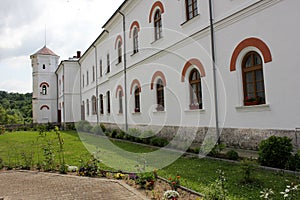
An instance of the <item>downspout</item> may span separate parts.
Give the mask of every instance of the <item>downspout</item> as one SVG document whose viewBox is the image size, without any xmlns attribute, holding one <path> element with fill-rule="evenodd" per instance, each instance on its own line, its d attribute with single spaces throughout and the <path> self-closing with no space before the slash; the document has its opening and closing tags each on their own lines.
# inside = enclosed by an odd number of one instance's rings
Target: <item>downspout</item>
<svg viewBox="0 0 300 200">
<path fill-rule="evenodd" d="M 63 109 L 63 113 L 64 127 L 65 129 L 66 123 L 65 108 L 65 67 L 63 63 L 63 79 L 64 77 L 63 82 L 63 105 L 64 105 Z"/>
<path fill-rule="evenodd" d="M 218 95 L 217 88 L 216 71 L 215 54 L 215 41 L 214 34 L 213 9 L 212 0 L 209 0 L 209 6 L 210 24 L 211 42 L 211 47 L 213 66 L 213 75 L 214 91 L 214 95 L 215 113 L 216 133 L 217 138 L 217 143 L 220 144 L 220 139 L 219 124 L 219 120 Z"/>
<path fill-rule="evenodd" d="M 97 121 L 97 125 L 99 125 L 99 119 L 98 104 L 98 77 L 97 68 L 98 70 L 97 62 L 98 58 L 97 60 L 97 48 L 93 43 L 93 47 L 95 48 L 95 69 L 96 67 L 95 71 L 96 75 L 95 73 L 96 83 L 96 109 Z"/>
<path fill-rule="evenodd" d="M 78 61 L 79 69 L 79 74 L 80 72 L 79 77 L 79 85 L 80 83 L 79 87 L 80 91 L 79 90 L 80 94 L 78 95 L 80 95 L 79 99 L 80 97 L 80 118 L 79 122 L 80 121 L 84 119 L 83 117 L 84 113 L 83 114 L 82 110 L 83 112 L 82 107 L 83 106 L 85 105 L 82 105 L 83 100 L 82 99 L 82 76 L 81 78 L 82 74 L 81 68 L 81 64 L 78 59 L 77 63 Z"/>
<path fill-rule="evenodd" d="M 122 15 L 123 19 L 123 32 L 124 48 L 124 71 L 123 69 L 124 73 L 124 91 L 125 95 L 124 93 L 125 99 L 125 130 L 127 133 L 128 129 L 128 121 L 127 104 L 127 71 L 126 67 L 127 69 L 126 63 L 127 65 L 126 60 L 126 37 L 125 30 L 126 32 L 125 24 L 126 26 L 125 21 L 125 16 L 119 9 L 118 12 Z"/>
</svg>

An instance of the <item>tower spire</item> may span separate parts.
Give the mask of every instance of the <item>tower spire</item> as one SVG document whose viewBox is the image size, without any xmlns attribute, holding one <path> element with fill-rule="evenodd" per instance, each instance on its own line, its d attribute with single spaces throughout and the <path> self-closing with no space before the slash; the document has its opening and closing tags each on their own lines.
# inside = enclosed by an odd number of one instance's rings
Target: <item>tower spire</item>
<svg viewBox="0 0 300 200">
<path fill-rule="evenodd" d="M 47 28 L 45 23 L 45 41 L 43 42 L 45 42 L 44 46 L 46 47 L 47 41 Z"/>
</svg>

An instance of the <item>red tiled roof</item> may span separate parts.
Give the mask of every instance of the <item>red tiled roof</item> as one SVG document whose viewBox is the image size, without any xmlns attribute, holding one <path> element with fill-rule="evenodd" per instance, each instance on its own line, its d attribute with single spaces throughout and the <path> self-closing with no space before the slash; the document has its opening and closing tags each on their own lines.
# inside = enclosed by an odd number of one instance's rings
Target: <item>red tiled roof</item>
<svg viewBox="0 0 300 200">
<path fill-rule="evenodd" d="M 34 55 L 38 54 L 43 55 L 50 55 L 57 56 L 55 53 L 45 46 L 44 47 L 35 53 Z"/>
</svg>

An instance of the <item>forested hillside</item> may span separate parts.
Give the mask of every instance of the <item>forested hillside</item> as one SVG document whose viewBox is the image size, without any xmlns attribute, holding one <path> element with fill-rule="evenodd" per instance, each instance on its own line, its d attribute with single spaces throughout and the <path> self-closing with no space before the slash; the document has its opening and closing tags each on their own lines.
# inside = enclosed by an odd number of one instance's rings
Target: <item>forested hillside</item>
<svg viewBox="0 0 300 200">
<path fill-rule="evenodd" d="M 32 122 L 32 93 L 21 94 L 17 93 L 9 93 L 4 91 L 0 91 L 0 124 L 22 124 L 26 123 L 27 124 Z"/>
</svg>

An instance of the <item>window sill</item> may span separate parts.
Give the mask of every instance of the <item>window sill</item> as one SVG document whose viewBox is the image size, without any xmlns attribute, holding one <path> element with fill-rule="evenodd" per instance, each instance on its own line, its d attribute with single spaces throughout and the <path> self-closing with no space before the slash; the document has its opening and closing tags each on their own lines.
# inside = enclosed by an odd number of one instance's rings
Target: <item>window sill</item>
<svg viewBox="0 0 300 200">
<path fill-rule="evenodd" d="M 191 113 L 205 113 L 205 110 L 203 109 L 190 109 L 183 111 L 188 113 L 190 112 Z"/>
<path fill-rule="evenodd" d="M 133 56 L 132 57 L 138 54 L 140 52 L 138 51 L 136 52 L 134 54 L 134 52 L 129 56 Z"/>
<path fill-rule="evenodd" d="M 152 112 L 155 113 L 159 113 L 163 114 L 167 112 L 165 110 L 159 111 L 161 110 L 156 110 L 156 109 Z"/>
<path fill-rule="evenodd" d="M 162 39 L 165 37 L 161 36 L 160 38 L 156 39 L 152 42 L 151 41 L 151 45 L 153 45 L 164 40 Z"/>
<path fill-rule="evenodd" d="M 201 15 L 199 13 L 193 17 L 192 18 L 187 20 L 181 24 L 180 25 L 180 26 L 184 26 L 184 25 L 188 24 L 193 21 Z"/>
<path fill-rule="evenodd" d="M 116 62 L 116 66 L 120 65 L 122 62 L 118 62 L 117 64 Z"/>
<path fill-rule="evenodd" d="M 235 107 L 236 111 L 241 112 L 255 112 L 266 111 L 270 111 L 271 109 L 270 110 L 270 105 L 268 104 L 262 104 L 260 105 L 243 106 L 237 106 Z"/>
<path fill-rule="evenodd" d="M 132 115 L 142 115 L 142 113 L 140 112 L 133 112 Z"/>
</svg>

